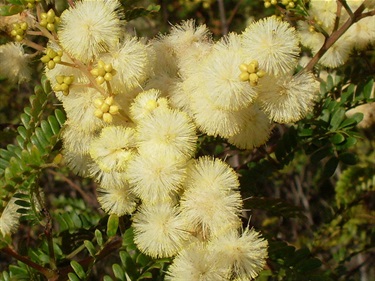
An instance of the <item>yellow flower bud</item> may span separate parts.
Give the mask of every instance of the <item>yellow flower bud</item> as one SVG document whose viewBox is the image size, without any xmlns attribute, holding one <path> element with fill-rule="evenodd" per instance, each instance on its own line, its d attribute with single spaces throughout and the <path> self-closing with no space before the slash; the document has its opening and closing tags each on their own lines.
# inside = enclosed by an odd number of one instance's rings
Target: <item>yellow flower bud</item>
<svg viewBox="0 0 375 281">
<path fill-rule="evenodd" d="M 102 84 L 103 84 L 105 80 L 102 76 L 98 76 L 96 79 L 97 84 L 101 85 Z"/>
<path fill-rule="evenodd" d="M 21 27 L 22 30 L 27 30 L 28 26 L 29 25 L 25 22 L 23 22 L 20 27 Z"/>
<path fill-rule="evenodd" d="M 100 109 L 96 109 L 98 110 L 95 110 L 94 115 L 98 118 L 102 118 L 103 117 L 103 113 Z"/>
<path fill-rule="evenodd" d="M 111 81 L 113 77 L 111 73 L 107 73 L 104 75 L 104 79 L 107 81 Z"/>
<path fill-rule="evenodd" d="M 102 112 L 108 112 L 110 107 L 111 106 L 105 103 L 103 103 L 100 108 Z"/>
<path fill-rule="evenodd" d="M 63 82 L 68 85 L 70 85 L 73 81 L 73 76 L 65 76 Z"/>
<path fill-rule="evenodd" d="M 64 76 L 61 75 L 57 75 L 56 77 L 56 81 L 60 84 L 64 83 Z"/>
<path fill-rule="evenodd" d="M 104 70 L 109 73 L 113 70 L 113 68 L 111 64 L 107 64 L 104 66 Z"/>
<path fill-rule="evenodd" d="M 61 85 L 60 84 L 56 84 L 53 88 L 53 89 L 55 92 L 60 91 L 61 91 Z"/>
<path fill-rule="evenodd" d="M 112 123 L 113 119 L 112 115 L 109 113 L 104 113 L 102 119 L 103 117 L 103 121 L 107 123 Z"/>
<path fill-rule="evenodd" d="M 116 105 L 111 105 L 109 109 L 109 113 L 113 115 L 116 114 L 118 114 L 119 110 L 119 107 Z"/>
<path fill-rule="evenodd" d="M 105 68 L 98 68 L 98 76 L 100 76 L 104 77 L 106 73 L 107 72 L 103 69 Z"/>
<path fill-rule="evenodd" d="M 53 61 L 56 63 L 60 63 L 61 61 L 61 57 L 59 56 L 57 56 L 53 58 Z"/>
<path fill-rule="evenodd" d="M 96 77 L 99 76 L 99 72 L 97 68 L 95 68 L 91 70 L 90 73 L 94 76 Z"/>
<path fill-rule="evenodd" d="M 49 48 L 47 48 L 46 53 L 49 57 L 53 59 L 57 54 L 53 49 Z"/>
<path fill-rule="evenodd" d="M 54 31 L 55 29 L 55 27 L 53 23 L 47 23 L 47 24 L 46 28 L 50 31 Z"/>
<path fill-rule="evenodd" d="M 110 96 L 106 98 L 105 101 L 106 104 L 111 105 L 113 104 L 114 100 L 113 96 Z"/>
<path fill-rule="evenodd" d="M 252 85 L 254 84 L 257 85 L 259 78 L 257 75 L 258 74 L 252 73 L 249 75 L 249 79 Z"/>
<path fill-rule="evenodd" d="M 48 63 L 50 61 L 50 57 L 46 55 L 44 55 L 41 59 L 42 62 L 44 63 Z"/>
<path fill-rule="evenodd" d="M 103 102 L 103 100 L 98 98 L 99 99 L 95 99 L 94 101 L 94 105 L 96 108 L 100 108 L 102 106 Z"/>
<path fill-rule="evenodd" d="M 266 72 L 264 70 L 260 70 L 255 74 L 260 78 L 261 78 L 265 76 Z"/>
<path fill-rule="evenodd" d="M 54 61 L 50 60 L 47 64 L 47 68 L 49 69 L 53 69 L 55 66 L 56 65 Z"/>
<path fill-rule="evenodd" d="M 242 72 L 247 72 L 247 65 L 245 64 L 241 64 L 239 67 L 239 68 L 241 71 Z"/>
<path fill-rule="evenodd" d="M 146 109 L 149 111 L 151 111 L 158 107 L 158 105 L 156 101 L 154 100 L 151 100 L 147 101 L 147 102 L 145 106 L 145 110 Z"/>
<path fill-rule="evenodd" d="M 15 39 L 18 43 L 19 42 L 23 40 L 23 36 L 19 35 L 16 35 Z"/>
<path fill-rule="evenodd" d="M 245 81 L 249 80 L 249 73 L 247 72 L 242 72 L 239 77 L 241 81 Z"/>
</svg>

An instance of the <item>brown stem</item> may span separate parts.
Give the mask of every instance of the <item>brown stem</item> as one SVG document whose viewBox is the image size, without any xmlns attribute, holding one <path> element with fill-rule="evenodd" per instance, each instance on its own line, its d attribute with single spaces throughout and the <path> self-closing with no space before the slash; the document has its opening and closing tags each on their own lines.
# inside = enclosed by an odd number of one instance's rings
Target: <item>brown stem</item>
<svg viewBox="0 0 375 281">
<path fill-rule="evenodd" d="M 43 267 L 40 265 L 32 261 L 27 257 L 20 255 L 13 249 L 8 246 L 6 247 L 1 249 L 1 251 L 8 255 L 9 255 L 18 260 L 24 263 L 30 267 L 34 269 L 42 274 L 48 279 L 52 279 L 56 277 L 57 275 L 57 273 L 53 270 Z"/>
<path fill-rule="evenodd" d="M 229 18 L 228 18 L 227 22 L 227 26 L 229 27 L 231 23 L 232 22 L 234 17 L 243 1 L 244 0 L 240 0 L 240 2 L 239 0 L 234 8 L 233 8 Z"/>
<path fill-rule="evenodd" d="M 22 43 L 38 51 L 44 51 L 44 47 L 29 40 L 25 39 L 24 40 L 23 38 Z"/>
<path fill-rule="evenodd" d="M 353 14 L 353 16 L 348 19 L 339 29 L 333 32 L 329 38 L 327 38 L 320 50 L 319 50 L 307 65 L 305 68 L 306 71 L 311 71 L 316 64 L 319 60 L 334 43 L 350 28 L 350 26 L 362 18 L 361 16 L 363 11 L 366 7 L 362 4 Z"/>
<path fill-rule="evenodd" d="M 226 19 L 225 9 L 223 0 L 217 0 L 219 8 L 219 12 L 221 25 L 222 31 L 222 35 L 227 35 L 228 33 L 228 27 Z"/>
</svg>

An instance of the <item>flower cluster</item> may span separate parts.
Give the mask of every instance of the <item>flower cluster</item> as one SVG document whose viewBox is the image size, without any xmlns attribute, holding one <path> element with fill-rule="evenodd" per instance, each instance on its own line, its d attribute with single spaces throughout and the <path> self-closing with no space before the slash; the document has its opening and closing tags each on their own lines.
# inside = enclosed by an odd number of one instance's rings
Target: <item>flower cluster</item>
<svg viewBox="0 0 375 281">
<path fill-rule="evenodd" d="M 196 159 L 197 132 L 224 138 L 230 143 L 244 149 L 251 149 L 266 143 L 271 132 L 272 122 L 286 123 L 298 121 L 311 110 L 319 86 L 311 72 L 292 73 L 298 64 L 299 40 L 296 30 L 287 23 L 272 17 L 250 24 L 241 34 L 232 33 L 216 42 L 205 25 L 196 26 L 192 20 L 173 27 L 169 34 L 159 36 L 148 42 L 125 33 L 123 28 L 125 24 L 121 19 L 120 2 L 116 0 L 83 0 L 64 11 L 59 19 L 50 11 L 40 18 L 41 31 L 49 34 L 49 41 L 42 60 L 45 64 L 45 71 L 67 115 L 67 121 L 62 132 L 64 158 L 68 166 L 79 175 L 93 178 L 98 184 L 98 201 L 105 212 L 118 216 L 132 215 L 135 242 L 141 251 L 155 258 L 175 257 L 168 273 L 170 280 L 250 280 L 256 277 L 265 264 L 268 243 L 254 229 L 242 228 L 241 214 L 243 205 L 237 175 L 231 167 L 221 160 L 205 156 Z"/>
<path fill-rule="evenodd" d="M 314 56 L 325 43 L 326 38 L 324 34 L 329 34 L 340 29 L 352 17 L 354 12 L 362 5 L 366 8 L 364 12 L 374 8 L 374 1 L 368 1 L 346 0 L 348 7 L 340 6 L 339 12 L 336 1 L 329 1 L 311 0 L 308 11 L 309 15 L 309 22 L 303 21 L 298 21 L 298 29 L 301 39 L 301 44 L 310 49 Z M 348 59 L 353 50 L 364 50 L 370 45 L 375 43 L 375 21 L 373 16 L 361 19 L 350 26 L 350 27 L 328 50 L 323 56 L 319 62 L 324 66 L 331 68 L 335 68 L 344 64 Z"/>
</svg>

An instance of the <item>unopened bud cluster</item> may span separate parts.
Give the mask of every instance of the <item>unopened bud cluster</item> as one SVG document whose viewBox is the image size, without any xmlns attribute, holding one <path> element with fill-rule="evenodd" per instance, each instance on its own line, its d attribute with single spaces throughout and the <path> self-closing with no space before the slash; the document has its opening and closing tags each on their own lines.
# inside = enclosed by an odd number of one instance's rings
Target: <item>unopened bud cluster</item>
<svg viewBox="0 0 375 281">
<path fill-rule="evenodd" d="M 15 23 L 13 24 L 13 28 L 11 32 L 11 36 L 13 36 L 17 42 L 19 42 L 23 40 L 26 33 L 27 28 L 28 30 L 28 24 L 25 22 L 21 22 L 23 23 Z"/>
<path fill-rule="evenodd" d="M 269 8 L 272 5 L 277 5 L 279 3 L 283 5 L 288 9 L 290 9 L 295 8 L 297 0 L 279 0 L 281 1 L 275 0 L 265 0 L 264 3 L 265 8 Z"/>
<path fill-rule="evenodd" d="M 241 81 L 249 81 L 249 82 L 251 86 L 255 86 L 259 83 L 259 78 L 261 78 L 267 73 L 263 70 L 260 70 L 258 61 L 254 60 L 248 64 L 241 64 L 239 67 L 241 71 L 240 78 Z"/>
<path fill-rule="evenodd" d="M 46 48 L 46 55 L 44 55 L 41 59 L 42 62 L 45 63 L 48 69 L 53 69 L 56 65 L 57 64 L 61 62 L 61 58 L 63 54 L 64 53 L 60 50 L 58 51 L 54 51 L 54 50 L 50 48 Z"/>
<path fill-rule="evenodd" d="M 60 22 L 60 18 L 56 16 L 54 11 L 51 9 L 46 13 L 41 13 L 41 18 L 40 25 L 43 27 L 48 28 L 46 29 L 52 32 L 56 30 L 56 24 L 57 26 Z"/>
<path fill-rule="evenodd" d="M 69 93 L 69 88 L 72 83 L 73 83 L 74 77 L 72 76 L 67 76 L 60 75 L 56 76 L 56 81 L 57 83 L 53 88 L 54 91 L 62 91 L 65 96 L 67 96 Z"/>
<path fill-rule="evenodd" d="M 94 76 L 96 81 L 98 85 L 100 85 L 107 81 L 111 81 L 113 77 L 116 73 L 116 70 L 114 70 L 112 64 L 107 64 L 101 60 L 99 60 L 98 63 L 97 67 L 91 70 L 91 74 Z"/>
<path fill-rule="evenodd" d="M 114 104 L 114 100 L 113 96 L 110 96 L 104 99 L 99 98 L 94 101 L 94 104 L 96 108 L 95 113 L 94 113 L 96 117 L 103 119 L 104 122 L 108 123 L 112 123 L 113 119 L 113 115 L 118 114 L 119 112 L 119 108 L 118 106 Z"/>
</svg>

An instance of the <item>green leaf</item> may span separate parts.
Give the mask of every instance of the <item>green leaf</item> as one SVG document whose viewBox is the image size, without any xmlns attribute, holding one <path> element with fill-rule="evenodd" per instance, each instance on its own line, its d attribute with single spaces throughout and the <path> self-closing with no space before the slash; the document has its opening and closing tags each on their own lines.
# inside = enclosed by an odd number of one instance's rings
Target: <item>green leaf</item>
<svg viewBox="0 0 375 281">
<path fill-rule="evenodd" d="M 86 274 L 83 268 L 78 262 L 73 260 L 73 261 L 70 262 L 70 264 L 74 271 L 80 279 L 82 279 L 86 278 Z"/>
<path fill-rule="evenodd" d="M 152 279 L 153 277 L 151 272 L 145 271 L 147 272 L 145 272 L 136 280 L 148 279 Z"/>
<path fill-rule="evenodd" d="M 326 157 L 331 155 L 332 153 L 332 147 L 330 146 L 325 146 L 317 150 L 311 154 L 310 159 L 313 164 L 316 164 L 321 160 Z"/>
<path fill-rule="evenodd" d="M 53 90 L 51 90 L 51 86 L 49 81 L 47 77 L 44 74 L 41 79 L 41 83 L 44 91 L 45 93 L 49 93 Z"/>
<path fill-rule="evenodd" d="M 365 85 L 363 89 L 363 95 L 365 99 L 369 99 L 371 97 L 373 89 L 374 80 L 372 79 L 368 81 Z"/>
<path fill-rule="evenodd" d="M 137 275 L 137 266 L 130 255 L 127 251 L 122 250 L 122 251 L 119 252 L 119 257 L 120 255 L 121 262 L 128 275 L 129 275 L 132 277 L 138 276 Z"/>
<path fill-rule="evenodd" d="M 340 124 L 339 128 L 341 129 L 345 128 L 349 128 L 353 127 L 359 123 L 363 118 L 363 113 L 358 112 L 354 114 L 351 117 L 347 118 Z"/>
<path fill-rule="evenodd" d="M 50 142 L 49 141 L 44 134 L 44 133 L 40 127 L 39 127 L 35 129 L 35 134 L 40 144 L 42 145 L 43 149 L 50 145 Z"/>
<path fill-rule="evenodd" d="M 123 270 L 119 264 L 113 264 L 112 267 L 113 272 L 116 278 L 122 280 L 120 281 L 124 281 L 126 280 L 125 278 L 125 274 Z"/>
<path fill-rule="evenodd" d="M 60 125 L 55 116 L 50 115 L 49 117 L 48 115 L 48 119 L 47 119 L 50 126 L 50 128 L 52 131 L 54 135 L 60 134 L 59 133 L 60 129 Z"/>
<path fill-rule="evenodd" d="M 0 16 L 9 16 L 14 15 L 20 13 L 24 10 L 24 7 L 20 5 L 3 5 L 1 6 L 0 7 Z"/>
<path fill-rule="evenodd" d="M 96 229 L 95 232 L 95 237 L 98 245 L 101 246 L 103 245 L 103 239 L 102 234 L 100 230 Z"/>
<path fill-rule="evenodd" d="M 19 206 L 28 208 L 32 206 L 31 205 L 30 202 L 23 200 L 15 200 L 15 201 L 14 203 Z"/>
<path fill-rule="evenodd" d="M 95 257 L 96 253 L 96 251 L 95 247 L 91 241 L 87 240 L 86 241 L 85 239 L 84 244 L 89 253 L 92 257 Z"/>
<path fill-rule="evenodd" d="M 26 128 L 23 126 L 18 126 L 17 130 L 20 136 L 25 140 L 27 139 L 28 135 Z"/>
<path fill-rule="evenodd" d="M 65 114 L 59 109 L 56 109 L 55 111 L 55 115 L 57 120 L 60 125 L 61 128 L 64 124 L 66 120 Z"/>
<path fill-rule="evenodd" d="M 29 115 L 25 113 L 24 113 L 20 115 L 20 118 L 22 123 L 26 129 L 29 129 L 30 127 L 30 123 L 31 119 L 30 115 Z"/>
<path fill-rule="evenodd" d="M 103 279 L 103 281 L 113 281 L 113 280 L 110 276 L 106 275 L 105 275 Z"/>
<path fill-rule="evenodd" d="M 358 159 L 356 155 L 352 153 L 348 152 L 346 152 L 339 155 L 339 160 L 348 165 L 355 165 L 357 163 Z"/>
<path fill-rule="evenodd" d="M 330 141 L 334 144 L 339 144 L 345 141 L 345 139 L 344 135 L 341 134 L 341 133 L 338 133 L 334 134 L 331 138 L 330 136 Z"/>
<path fill-rule="evenodd" d="M 333 131 L 338 129 L 342 121 L 344 120 L 345 116 L 345 110 L 342 108 L 338 108 L 332 113 L 332 117 L 331 118 L 330 123 L 332 130 Z"/>
<path fill-rule="evenodd" d="M 107 233 L 108 237 L 111 237 L 116 235 L 119 223 L 119 219 L 118 215 L 114 214 L 111 214 L 109 217 L 107 225 Z"/>
<path fill-rule="evenodd" d="M 80 281 L 79 277 L 75 274 L 72 272 L 68 273 L 68 275 L 69 281 Z"/>
<path fill-rule="evenodd" d="M 54 134 L 49 123 L 49 122 L 45 121 L 47 120 L 42 120 L 40 126 L 46 139 L 48 139 L 49 140 Z"/>
<path fill-rule="evenodd" d="M 338 166 L 339 160 L 337 157 L 334 156 L 330 158 L 324 166 L 323 171 L 323 177 L 328 178 L 332 176 L 336 170 L 337 166 Z"/>
</svg>

